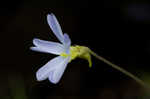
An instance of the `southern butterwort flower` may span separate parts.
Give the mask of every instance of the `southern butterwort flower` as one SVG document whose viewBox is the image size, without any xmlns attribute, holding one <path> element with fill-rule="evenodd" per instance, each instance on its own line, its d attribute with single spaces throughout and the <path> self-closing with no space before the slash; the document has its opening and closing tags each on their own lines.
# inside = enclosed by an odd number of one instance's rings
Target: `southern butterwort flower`
<svg viewBox="0 0 150 99">
<path fill-rule="evenodd" d="M 40 81 L 44 80 L 48 78 L 50 82 L 54 83 L 54 84 L 58 83 L 62 76 L 66 68 L 67 64 L 73 60 L 78 57 L 81 58 L 88 60 L 90 68 L 92 65 L 91 58 L 90 54 L 94 56 L 101 61 L 102 61 L 109 65 L 115 69 L 121 72 L 135 80 L 136 82 L 140 84 L 146 88 L 150 89 L 149 85 L 146 84 L 140 79 L 129 72 L 125 70 L 117 65 L 116 65 L 102 57 L 98 55 L 87 47 L 83 46 L 75 45 L 77 46 L 71 46 L 71 41 L 69 37 L 66 33 L 63 34 L 60 26 L 56 18 L 53 14 L 50 14 L 47 16 L 47 20 L 50 27 L 55 35 L 59 40 L 61 43 L 54 42 L 41 40 L 39 39 L 33 39 L 33 43 L 35 46 L 36 47 L 31 47 L 31 50 L 48 53 L 59 55 L 55 58 L 51 60 L 42 67 L 36 72 L 36 77 L 38 81 Z"/>
<path fill-rule="evenodd" d="M 59 55 L 51 60 L 42 67 L 36 72 L 36 77 L 38 81 L 40 81 L 44 80 L 48 78 L 50 82 L 54 83 L 54 84 L 58 83 L 62 76 L 66 68 L 67 64 L 73 60 L 74 59 L 78 57 L 83 58 L 88 60 L 90 68 L 92 66 L 90 53 L 87 51 L 90 50 L 86 47 L 77 45 L 75 46 L 71 46 L 71 41 L 68 35 L 68 34 L 65 33 L 63 34 L 60 26 L 54 14 L 48 14 L 47 16 L 47 20 L 50 27 L 55 35 L 61 43 L 54 42 L 50 41 L 48 41 L 37 39 L 33 39 L 33 43 L 35 46 L 36 47 L 31 47 L 31 50 L 41 52 L 49 53 L 57 55 Z"/>
</svg>

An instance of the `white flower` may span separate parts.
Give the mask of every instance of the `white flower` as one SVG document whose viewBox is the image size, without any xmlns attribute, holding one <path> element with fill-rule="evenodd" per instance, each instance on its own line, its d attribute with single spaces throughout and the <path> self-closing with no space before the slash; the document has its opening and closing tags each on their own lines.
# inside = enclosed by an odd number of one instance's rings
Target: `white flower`
<svg viewBox="0 0 150 99">
<path fill-rule="evenodd" d="M 38 81 L 40 81 L 44 80 L 48 78 L 50 82 L 54 83 L 54 84 L 58 83 L 62 76 L 66 68 L 67 64 L 73 60 L 78 57 L 81 58 L 88 60 L 90 68 L 92 66 L 91 55 L 90 57 L 89 49 L 88 47 L 76 45 L 77 46 L 71 46 L 71 41 L 69 37 L 65 32 L 63 36 L 63 34 L 60 26 L 56 18 L 53 14 L 49 14 L 47 17 L 47 20 L 49 25 L 53 32 L 59 40 L 61 43 L 54 42 L 41 40 L 39 39 L 33 39 L 33 43 L 35 46 L 36 47 L 31 47 L 31 50 L 40 52 L 49 53 L 57 55 L 60 55 L 55 58 L 51 60 L 37 71 L 36 73 L 36 77 Z"/>
<path fill-rule="evenodd" d="M 55 16 L 53 15 L 55 14 L 48 14 L 47 19 L 49 25 L 53 32 L 61 43 L 54 42 L 41 40 L 39 39 L 33 39 L 33 43 L 35 46 L 36 47 L 31 47 L 31 50 L 42 52 L 54 54 L 58 55 L 60 55 L 56 57 L 51 60 L 42 67 L 36 72 L 36 77 L 38 81 L 40 81 L 44 80 L 48 78 L 50 82 L 54 83 L 54 84 L 58 83 L 62 76 L 68 63 L 71 59 L 70 55 L 69 57 L 70 51 L 70 49 L 71 41 L 69 37 L 66 33 L 63 35 L 61 28 Z M 66 53 L 66 55 L 61 55 L 64 53 Z"/>
</svg>

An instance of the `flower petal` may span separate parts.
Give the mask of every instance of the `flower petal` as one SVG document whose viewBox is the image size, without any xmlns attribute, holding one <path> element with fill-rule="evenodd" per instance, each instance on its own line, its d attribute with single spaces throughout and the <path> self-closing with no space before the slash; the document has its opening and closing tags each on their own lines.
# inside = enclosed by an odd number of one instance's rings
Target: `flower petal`
<svg viewBox="0 0 150 99">
<path fill-rule="evenodd" d="M 64 43 L 65 51 L 68 55 L 70 53 L 70 49 L 71 41 L 68 34 L 65 33 L 64 36 Z"/>
<path fill-rule="evenodd" d="M 66 33 L 64 33 L 64 42 L 65 44 L 70 46 L 71 45 L 71 41 L 69 35 Z"/>
<path fill-rule="evenodd" d="M 36 72 L 36 77 L 38 81 L 41 81 L 47 79 L 50 73 L 55 69 L 61 65 L 64 64 L 65 58 L 61 57 L 63 56 L 60 56 L 56 57 L 51 60 L 42 67 Z"/>
<path fill-rule="evenodd" d="M 48 78 L 50 82 L 54 83 L 55 84 L 59 82 L 66 68 L 69 61 L 70 57 L 66 57 L 68 58 L 64 58 L 66 59 L 60 64 L 59 65 L 55 70 L 51 72 Z"/>
<path fill-rule="evenodd" d="M 59 41 L 63 43 L 64 42 L 64 38 L 61 27 L 60 26 L 60 25 L 57 20 L 54 14 L 48 14 L 47 16 L 47 20 L 50 27 L 56 36 L 59 40 Z"/>
<path fill-rule="evenodd" d="M 33 49 L 35 51 L 47 52 L 50 53 L 58 55 L 65 51 L 64 46 L 62 44 L 54 42 L 48 41 L 37 39 L 33 39 L 33 44 L 38 48 L 30 48 Z"/>
<path fill-rule="evenodd" d="M 46 53 L 50 53 L 46 51 L 41 49 L 42 48 L 36 47 L 30 47 L 31 50 L 34 51 Z"/>
</svg>

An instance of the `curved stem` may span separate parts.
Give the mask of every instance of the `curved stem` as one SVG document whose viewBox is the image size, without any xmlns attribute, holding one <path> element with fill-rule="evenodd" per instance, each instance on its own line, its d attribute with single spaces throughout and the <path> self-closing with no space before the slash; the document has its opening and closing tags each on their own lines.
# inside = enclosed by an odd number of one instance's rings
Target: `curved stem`
<svg viewBox="0 0 150 99">
<path fill-rule="evenodd" d="M 146 88 L 150 88 L 149 85 L 148 87 L 146 83 L 145 83 L 140 79 L 131 73 L 122 68 L 117 65 L 116 65 L 104 58 L 96 54 L 96 53 L 89 49 L 89 52 L 98 59 L 102 61 L 112 67 L 121 72 L 135 80 L 135 81 Z"/>
</svg>

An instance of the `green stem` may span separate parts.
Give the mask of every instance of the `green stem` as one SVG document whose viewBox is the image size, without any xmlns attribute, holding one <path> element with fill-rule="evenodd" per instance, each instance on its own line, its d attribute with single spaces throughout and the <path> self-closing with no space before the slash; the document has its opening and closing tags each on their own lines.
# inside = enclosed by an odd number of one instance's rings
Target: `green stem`
<svg viewBox="0 0 150 99">
<path fill-rule="evenodd" d="M 116 65 L 104 58 L 96 54 L 96 53 L 89 49 L 89 52 L 98 59 L 109 65 L 119 71 L 130 77 L 136 81 L 138 83 L 146 88 L 150 88 L 148 85 L 147 87 L 147 84 L 142 81 L 142 80 L 135 76 L 131 73 L 122 68 L 117 65 Z"/>
</svg>

